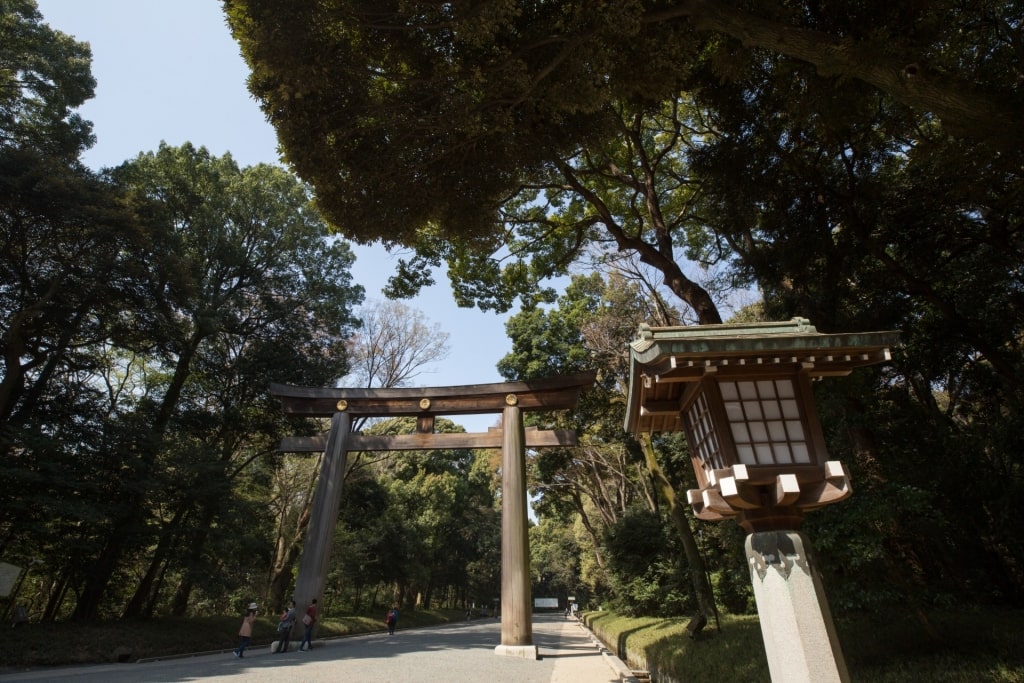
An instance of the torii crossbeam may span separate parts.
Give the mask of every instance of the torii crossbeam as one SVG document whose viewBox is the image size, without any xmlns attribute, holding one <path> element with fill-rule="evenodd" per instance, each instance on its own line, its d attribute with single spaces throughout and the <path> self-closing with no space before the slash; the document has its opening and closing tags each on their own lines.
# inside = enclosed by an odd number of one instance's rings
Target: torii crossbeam
<svg viewBox="0 0 1024 683">
<path fill-rule="evenodd" d="M 285 414 L 312 417 L 331 417 L 331 428 L 326 437 L 285 437 L 279 449 L 286 452 L 324 452 L 325 456 L 318 479 L 308 533 L 301 559 L 294 597 L 299 605 L 307 604 L 323 592 L 338 511 L 348 451 L 502 448 L 502 640 L 495 653 L 536 659 L 538 653 L 532 637 L 525 459 L 526 448 L 576 445 L 576 433 L 569 430 L 525 430 L 522 420 L 523 411 L 549 411 L 575 408 L 583 389 L 593 385 L 597 373 L 585 373 L 518 382 L 423 388 L 354 389 L 348 388 L 317 388 L 272 384 L 269 393 L 281 399 Z M 437 434 L 433 431 L 436 416 L 465 414 L 502 413 L 502 427 L 485 433 Z M 353 417 L 417 417 L 417 433 L 408 435 L 372 436 L 350 433 Z"/>
</svg>

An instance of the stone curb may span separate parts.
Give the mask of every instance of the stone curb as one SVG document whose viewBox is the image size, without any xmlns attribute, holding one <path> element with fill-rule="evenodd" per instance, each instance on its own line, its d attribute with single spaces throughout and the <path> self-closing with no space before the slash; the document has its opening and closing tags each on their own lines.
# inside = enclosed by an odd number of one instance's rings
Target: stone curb
<svg viewBox="0 0 1024 683">
<path fill-rule="evenodd" d="M 588 635 L 593 644 L 597 647 L 604 661 L 611 669 L 621 683 L 641 683 L 640 679 L 636 677 L 626 663 L 605 646 L 605 645 L 586 625 L 580 618 L 577 622 L 580 628 L 584 630 Z"/>
</svg>

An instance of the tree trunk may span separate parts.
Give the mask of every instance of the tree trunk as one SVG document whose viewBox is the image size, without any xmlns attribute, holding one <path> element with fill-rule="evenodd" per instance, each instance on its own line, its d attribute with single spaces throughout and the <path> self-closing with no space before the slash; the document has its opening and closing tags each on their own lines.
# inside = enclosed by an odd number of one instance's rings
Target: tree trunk
<svg viewBox="0 0 1024 683">
<path fill-rule="evenodd" d="M 572 496 L 577 512 L 580 516 L 582 524 L 590 537 L 594 547 L 595 560 L 599 568 L 605 570 L 605 564 L 600 549 L 601 544 L 598 535 L 584 509 L 582 501 L 578 493 L 574 491 Z"/>
<path fill-rule="evenodd" d="M 145 503 L 147 496 L 145 489 L 171 417 L 178 404 L 183 387 L 190 373 L 191 362 L 203 337 L 197 332 L 191 337 L 187 346 L 179 357 L 172 380 L 169 385 L 149 431 L 140 437 L 133 445 L 139 450 L 133 455 L 138 466 L 128 484 L 135 483 L 138 489 L 133 495 L 128 496 L 125 512 L 120 516 L 108 538 L 103 550 L 87 571 L 86 583 L 72 618 L 78 620 L 91 620 L 97 617 L 100 604 L 111 578 L 128 546 L 128 539 L 147 535 L 144 529 L 146 516 Z"/>
<path fill-rule="evenodd" d="M 683 546 L 689 567 L 690 578 L 699 609 L 705 617 L 717 614 L 712 588 L 708 579 L 706 565 L 695 540 L 683 507 L 679 503 L 674 489 L 661 468 L 656 458 L 654 447 L 649 434 L 641 434 L 637 436 L 653 479 L 669 506 L 669 513 Z"/>
<path fill-rule="evenodd" d="M 166 566 L 167 560 L 178 539 L 182 519 L 188 515 L 187 509 L 191 504 L 182 504 L 172 518 L 165 526 L 146 572 L 125 608 L 122 616 L 126 618 L 135 618 L 142 615 L 146 604 L 150 602 L 154 591 L 153 587 L 157 577 L 162 568 Z"/>
</svg>

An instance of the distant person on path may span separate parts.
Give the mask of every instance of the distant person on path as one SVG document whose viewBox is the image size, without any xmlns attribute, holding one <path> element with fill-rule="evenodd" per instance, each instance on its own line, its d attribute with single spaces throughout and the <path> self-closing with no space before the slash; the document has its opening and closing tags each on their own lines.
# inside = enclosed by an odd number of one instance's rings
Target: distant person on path
<svg viewBox="0 0 1024 683">
<path fill-rule="evenodd" d="M 399 611 L 397 606 L 394 606 L 389 612 L 386 617 L 386 623 L 389 635 L 393 635 L 396 627 L 399 615 Z"/>
<path fill-rule="evenodd" d="M 254 602 L 249 604 L 248 610 L 242 622 L 240 630 L 238 634 L 241 638 L 240 645 L 232 653 L 237 657 L 244 657 L 244 651 L 250 642 L 252 634 L 252 628 L 257 616 L 257 604 Z"/>
<path fill-rule="evenodd" d="M 290 642 L 291 631 L 295 620 L 295 609 L 296 603 L 292 599 L 280 617 L 278 628 L 279 636 L 279 646 L 276 652 L 287 652 Z"/>
<path fill-rule="evenodd" d="M 300 642 L 299 651 L 308 651 L 312 649 L 311 637 L 312 631 L 317 620 L 317 599 L 314 598 L 309 605 L 303 618 L 303 622 L 305 629 L 303 640 Z"/>
</svg>

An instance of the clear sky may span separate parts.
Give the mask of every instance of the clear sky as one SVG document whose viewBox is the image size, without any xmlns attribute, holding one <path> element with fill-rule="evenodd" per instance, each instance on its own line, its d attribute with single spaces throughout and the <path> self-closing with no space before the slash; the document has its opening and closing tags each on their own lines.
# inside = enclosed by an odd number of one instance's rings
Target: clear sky
<svg viewBox="0 0 1024 683">
<path fill-rule="evenodd" d="M 45 23 L 90 44 L 93 55 L 92 72 L 97 81 L 95 97 L 80 109 L 81 116 L 93 122 L 97 143 L 83 158 L 94 169 L 117 165 L 143 152 L 154 151 L 162 140 L 174 146 L 189 142 L 219 155 L 229 152 L 242 167 L 264 162 L 279 163 L 275 134 L 244 85 L 249 72 L 229 32 L 218 0 L 36 0 Z M 502 382 L 495 365 L 511 348 L 504 329 L 505 316 L 456 307 L 443 274 L 440 282 L 409 303 L 449 334 L 450 357 L 413 380 L 417 386 L 442 386 Z M 394 269 L 394 257 L 380 247 L 353 247 L 357 257 L 352 276 L 366 288 L 367 299 L 383 299 L 381 289 Z M 496 423 L 498 416 L 469 416 L 455 419 L 470 431 L 481 431 Z"/>
</svg>

